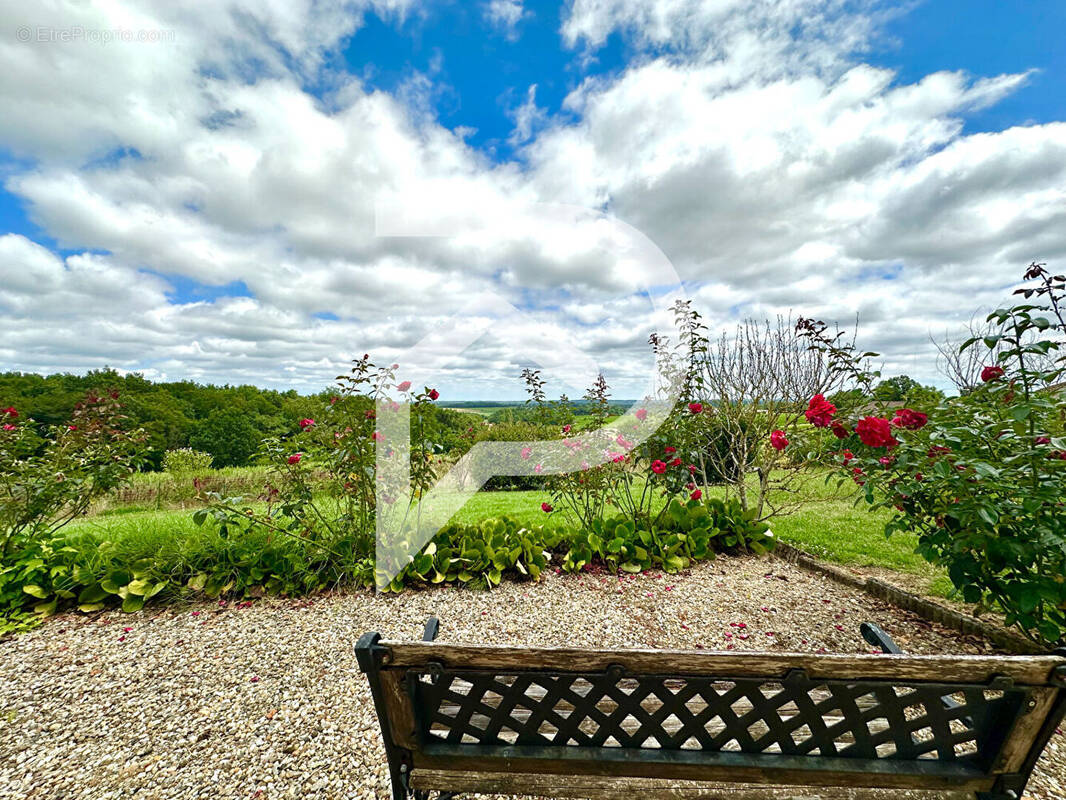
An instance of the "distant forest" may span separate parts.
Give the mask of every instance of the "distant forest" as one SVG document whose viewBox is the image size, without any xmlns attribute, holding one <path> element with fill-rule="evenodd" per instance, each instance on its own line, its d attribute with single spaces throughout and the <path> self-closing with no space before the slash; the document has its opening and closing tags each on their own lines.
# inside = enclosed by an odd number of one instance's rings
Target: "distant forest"
<svg viewBox="0 0 1066 800">
<path fill-rule="evenodd" d="M 122 375 L 112 370 L 97 370 L 84 375 L 56 374 L 47 376 L 15 372 L 0 373 L 0 408 L 14 406 L 23 418 L 32 418 L 40 427 L 63 424 L 70 419 L 74 405 L 92 391 L 118 390 L 130 428 L 143 428 L 148 434 L 148 457 L 151 469 L 160 469 L 164 453 L 170 449 L 189 447 L 212 454 L 214 467 L 244 466 L 252 462 L 262 438 L 296 433 L 300 419 L 321 414 L 332 393 L 329 389 L 312 395 L 302 395 L 293 390 L 281 392 L 248 385 L 234 386 L 203 385 L 188 381 L 154 383 L 138 374 Z M 434 407 L 431 423 L 444 449 L 454 445 L 471 424 L 471 414 Z"/>
</svg>

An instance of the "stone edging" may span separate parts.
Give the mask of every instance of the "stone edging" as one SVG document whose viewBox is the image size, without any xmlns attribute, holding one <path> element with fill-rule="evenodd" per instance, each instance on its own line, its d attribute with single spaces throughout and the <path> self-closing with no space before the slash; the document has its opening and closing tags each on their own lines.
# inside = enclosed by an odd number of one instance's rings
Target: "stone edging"
<svg viewBox="0 0 1066 800">
<path fill-rule="evenodd" d="M 956 611 L 938 603 L 902 590 L 878 578 L 862 578 L 838 567 L 823 562 L 808 553 L 779 540 L 771 552 L 778 558 L 807 570 L 824 575 L 837 582 L 863 591 L 912 612 L 925 619 L 954 629 L 964 634 L 982 636 L 1002 648 L 1018 653 L 1037 654 L 1045 652 L 1038 645 L 1011 631 Z"/>
</svg>

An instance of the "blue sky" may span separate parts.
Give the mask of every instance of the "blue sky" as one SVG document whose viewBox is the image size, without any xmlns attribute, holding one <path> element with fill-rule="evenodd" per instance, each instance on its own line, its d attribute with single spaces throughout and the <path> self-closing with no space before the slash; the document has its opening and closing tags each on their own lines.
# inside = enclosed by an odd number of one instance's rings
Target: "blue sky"
<svg viewBox="0 0 1066 800">
<path fill-rule="evenodd" d="M 617 32 L 586 61 L 578 50 L 563 46 L 559 33 L 565 2 L 527 2 L 514 41 L 508 40 L 484 17 L 478 4 L 449 0 L 434 0 L 418 13 L 404 16 L 367 14 L 364 24 L 333 57 L 334 65 L 364 79 L 368 86 L 393 93 L 416 73 L 433 75 L 432 109 L 441 123 L 451 128 L 467 127 L 476 131 L 466 140 L 491 158 L 504 161 L 516 157 L 508 138 L 513 131 L 513 110 L 524 101 L 527 87 L 536 83 L 536 103 L 552 115 L 565 114 L 561 104 L 569 92 L 586 77 L 618 72 L 635 53 L 628 36 Z M 1066 52 L 1061 35 L 1066 28 L 1066 3 L 1054 0 L 1007 3 L 1000 0 L 927 0 L 900 4 L 867 55 L 868 62 L 896 70 L 900 83 L 909 83 L 938 70 L 966 70 L 977 76 L 1036 70 L 1028 85 L 992 107 L 965 116 L 967 131 L 999 130 L 1012 125 L 1060 120 L 1066 110 Z M 24 203 L 13 193 L 0 189 L 0 231 L 25 234 L 54 247 L 54 241 L 30 219 Z M 0 176 L 26 165 L 0 147 Z M 175 297 L 187 297 L 183 287 Z"/>
<path fill-rule="evenodd" d="M 713 324 L 796 311 L 862 319 L 870 347 L 886 353 L 887 369 L 941 384 L 928 337 L 972 313 L 945 301 L 945 286 L 992 305 L 1029 260 L 1065 256 L 1066 96 L 1066 3 L 1043 0 L 1018 4 L 980 0 L 712 3 L 695 0 L 427 0 L 328 0 L 283 11 L 220 2 L 193 15 L 160 0 L 53 9 L 0 0 L 11 26 L 116 29 L 136 25 L 173 34 L 169 42 L 125 45 L 23 43 L 1 50 L 0 187 L 0 265 L 11 278 L 0 297 L 0 368 L 79 371 L 108 364 L 148 375 L 314 388 L 356 349 L 397 353 L 485 288 L 501 292 L 520 308 L 544 311 L 543 330 L 556 338 L 585 341 L 628 394 L 635 388 L 624 367 L 645 350 L 651 318 L 638 317 L 620 274 L 563 234 L 452 245 L 377 241 L 372 235 L 373 203 L 390 192 L 499 209 L 515 201 L 560 202 L 611 211 L 661 247 Z M 520 358 L 485 344 L 482 353 L 439 379 L 453 397 L 513 397 Z"/>
</svg>

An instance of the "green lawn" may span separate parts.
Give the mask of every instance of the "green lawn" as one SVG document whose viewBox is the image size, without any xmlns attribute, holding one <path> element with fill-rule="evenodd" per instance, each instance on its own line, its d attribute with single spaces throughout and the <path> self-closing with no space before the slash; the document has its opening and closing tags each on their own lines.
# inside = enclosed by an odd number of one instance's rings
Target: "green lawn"
<svg viewBox="0 0 1066 800">
<path fill-rule="evenodd" d="M 919 584 L 932 594 L 946 596 L 951 587 L 945 575 L 915 553 L 916 537 L 898 533 L 888 540 L 882 528 L 889 515 L 885 512 L 870 513 L 863 502 L 856 506 L 851 498 L 840 496 L 833 486 L 825 486 L 821 477 L 813 477 L 801 486 L 799 511 L 771 520 L 771 528 L 779 538 L 826 560 L 847 566 L 887 568 L 917 576 Z M 106 513 L 81 520 L 71 526 L 75 530 L 91 531 L 102 540 L 135 539 L 156 541 L 195 534 L 196 530 L 189 510 L 133 511 L 126 513 L 117 508 Z M 454 518 L 459 522 L 472 523 L 486 518 L 509 515 L 527 526 L 559 518 L 558 511 L 550 517 L 541 510 L 541 503 L 552 500 L 547 492 L 531 491 L 480 492 L 471 499 Z M 708 495 L 713 496 L 722 492 L 720 487 L 710 487 Z"/>
</svg>

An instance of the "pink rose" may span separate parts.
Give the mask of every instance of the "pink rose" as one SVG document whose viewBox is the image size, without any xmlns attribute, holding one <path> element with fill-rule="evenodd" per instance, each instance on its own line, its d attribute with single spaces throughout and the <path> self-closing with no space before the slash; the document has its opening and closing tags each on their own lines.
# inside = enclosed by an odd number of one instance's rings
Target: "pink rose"
<svg viewBox="0 0 1066 800">
<path fill-rule="evenodd" d="M 647 416 L 647 409 L 642 408 L 635 411 L 635 416 L 638 421 L 644 421 Z"/>
<path fill-rule="evenodd" d="M 521 458 L 524 460 L 528 460 L 530 457 L 532 451 L 530 447 L 523 447 L 520 452 Z"/>
<path fill-rule="evenodd" d="M 315 420 L 308 418 L 304 418 L 299 421 L 299 426 L 303 431 L 315 424 Z"/>
<path fill-rule="evenodd" d="M 411 381 L 407 380 L 408 381 L 404 381 L 397 385 L 397 390 L 401 392 L 407 392 L 411 387 Z"/>
</svg>

